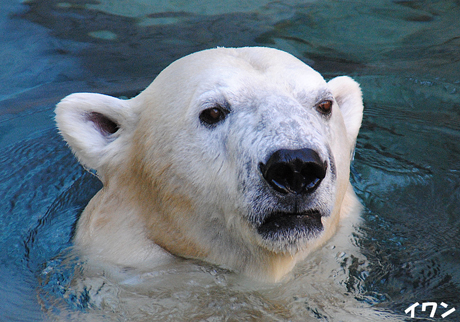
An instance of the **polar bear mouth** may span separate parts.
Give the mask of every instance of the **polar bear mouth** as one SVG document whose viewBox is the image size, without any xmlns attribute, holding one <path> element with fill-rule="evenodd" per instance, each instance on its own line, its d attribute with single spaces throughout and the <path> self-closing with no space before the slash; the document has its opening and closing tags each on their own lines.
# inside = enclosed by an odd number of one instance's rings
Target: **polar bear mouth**
<svg viewBox="0 0 460 322">
<path fill-rule="evenodd" d="M 319 210 L 315 209 L 297 213 L 285 212 L 275 212 L 268 215 L 262 223 L 258 226 L 257 230 L 263 239 L 275 241 L 284 240 L 288 240 L 293 243 L 302 238 L 311 238 L 317 236 L 323 229 L 323 225 L 321 219 L 322 216 Z"/>
</svg>

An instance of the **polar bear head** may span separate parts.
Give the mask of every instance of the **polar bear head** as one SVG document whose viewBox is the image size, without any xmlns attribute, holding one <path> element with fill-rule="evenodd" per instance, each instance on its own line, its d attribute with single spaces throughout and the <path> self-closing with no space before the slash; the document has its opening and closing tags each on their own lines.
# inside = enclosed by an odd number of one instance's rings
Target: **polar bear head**
<svg viewBox="0 0 460 322">
<path fill-rule="evenodd" d="M 321 244 L 333 234 L 355 199 L 349 180 L 349 168 L 363 113 L 362 95 L 358 84 L 349 77 L 338 77 L 326 82 L 320 74 L 290 54 L 270 48 L 216 48 L 195 53 L 178 60 L 162 71 L 149 87 L 133 99 L 125 100 L 99 94 L 78 93 L 70 95 L 57 105 L 56 114 L 59 130 L 79 160 L 85 167 L 95 169 L 104 186 L 87 207 L 79 220 L 75 241 L 84 248 L 91 248 L 117 263 L 133 265 L 158 254 L 151 250 L 154 244 L 175 255 L 202 259 L 253 275 L 277 279 L 291 269 L 296 261 Z"/>
</svg>

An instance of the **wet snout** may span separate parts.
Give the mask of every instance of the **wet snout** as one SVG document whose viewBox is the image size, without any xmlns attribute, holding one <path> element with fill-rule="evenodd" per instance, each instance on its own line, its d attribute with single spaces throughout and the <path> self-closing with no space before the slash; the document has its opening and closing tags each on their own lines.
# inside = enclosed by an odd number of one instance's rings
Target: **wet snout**
<svg viewBox="0 0 460 322">
<path fill-rule="evenodd" d="M 294 150 L 284 149 L 278 150 L 271 155 L 266 163 L 260 163 L 259 168 L 266 182 L 275 190 L 283 194 L 305 194 L 312 193 L 320 184 L 326 175 L 327 167 L 327 162 L 323 161 L 317 152 L 308 148 Z"/>
</svg>

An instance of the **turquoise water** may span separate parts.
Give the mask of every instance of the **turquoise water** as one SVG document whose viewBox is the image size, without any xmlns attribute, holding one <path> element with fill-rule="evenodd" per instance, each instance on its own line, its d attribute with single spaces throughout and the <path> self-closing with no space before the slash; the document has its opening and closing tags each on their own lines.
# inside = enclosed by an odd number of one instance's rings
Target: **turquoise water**
<svg viewBox="0 0 460 322">
<path fill-rule="evenodd" d="M 434 302 L 439 305 L 433 320 L 460 321 L 460 19 L 460 3 L 456 1 L 267 1 L 170 1 L 2 0 L 0 19 L 0 225 L 0 321 L 43 321 L 59 319 L 67 321 L 189 320 L 348 321 L 346 316 L 359 316 L 352 307 L 369 306 L 380 314 L 381 321 L 393 321 L 392 314 L 411 320 L 404 310 L 414 303 Z M 270 46 L 291 52 L 327 77 L 348 74 L 362 84 L 365 106 L 363 125 L 358 140 L 351 182 L 365 207 L 362 224 L 356 229 L 353 239 L 362 257 L 348 253 L 337 257 L 341 268 L 331 275 L 337 287 L 333 294 L 328 286 L 313 283 L 309 275 L 318 276 L 322 273 L 311 261 L 296 269 L 296 279 L 273 286 L 242 287 L 229 272 L 200 263 L 180 263 L 173 269 L 169 267 L 141 278 L 143 288 L 134 288 L 131 282 L 118 285 L 114 276 L 98 276 L 92 288 L 75 284 L 84 269 L 79 259 L 70 254 L 72 234 L 78 215 L 100 186 L 100 182 L 80 167 L 54 128 L 53 108 L 60 99 L 71 92 L 88 91 L 131 97 L 147 86 L 158 72 L 174 60 L 197 50 L 218 46 L 249 46 Z M 431 306 L 423 313 L 419 306 L 415 317 L 428 321 Z M 452 308 L 458 309 L 444 319 L 440 315 Z M 345 308 L 331 308 L 335 303 L 346 303 Z"/>
</svg>

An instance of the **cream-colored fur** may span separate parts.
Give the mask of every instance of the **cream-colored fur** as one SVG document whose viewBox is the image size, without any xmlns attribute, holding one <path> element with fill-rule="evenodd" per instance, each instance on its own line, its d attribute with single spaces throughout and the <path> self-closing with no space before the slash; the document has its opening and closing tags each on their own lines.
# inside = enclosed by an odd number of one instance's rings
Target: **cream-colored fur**
<svg viewBox="0 0 460 322">
<path fill-rule="evenodd" d="M 77 226 L 75 244 L 81 251 L 106 261 L 125 266 L 146 267 L 167 261 L 174 255 L 205 260 L 263 280 L 278 280 L 293 268 L 296 262 L 323 244 L 334 234 L 345 217 L 359 213 L 359 204 L 349 182 L 350 160 L 361 122 L 363 107 L 359 85 L 348 77 L 335 78 L 327 83 L 321 75 L 294 57 L 278 49 L 258 48 L 217 48 L 189 55 L 171 64 L 139 95 L 129 100 L 123 100 L 99 94 L 77 93 L 64 98 L 56 107 L 56 118 L 59 130 L 83 166 L 95 169 L 104 186 L 90 202 L 82 214 Z M 269 210 L 277 210 L 277 194 L 269 190 L 258 170 L 258 165 L 277 149 L 299 149 L 304 147 L 315 148 L 322 157 L 332 160 L 322 186 L 308 199 L 298 201 L 303 205 L 325 209 L 321 221 L 323 228 L 321 233 L 299 237 L 285 236 L 277 240 L 266 240 L 257 233 L 257 226 Z M 203 126 L 199 118 L 201 111 L 214 106 L 230 108 L 227 118 L 212 128 Z M 316 105 L 325 98 L 333 101 L 332 114 L 326 118 L 318 113 Z M 104 122 L 110 123 L 112 127 L 105 128 Z M 295 238 L 288 243 L 283 238 Z"/>
</svg>

